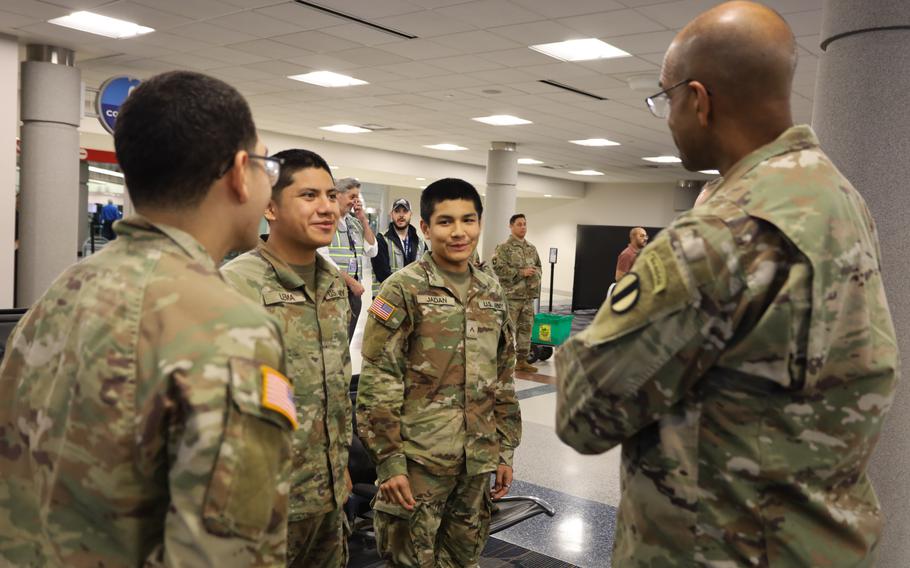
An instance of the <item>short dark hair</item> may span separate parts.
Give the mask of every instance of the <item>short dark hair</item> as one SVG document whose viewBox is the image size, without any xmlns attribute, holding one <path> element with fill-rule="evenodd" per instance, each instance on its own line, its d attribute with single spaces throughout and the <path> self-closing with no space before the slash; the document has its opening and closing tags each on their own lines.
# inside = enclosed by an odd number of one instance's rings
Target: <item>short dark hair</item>
<svg viewBox="0 0 910 568">
<path fill-rule="evenodd" d="M 455 178 L 445 178 L 433 182 L 424 189 L 421 195 L 420 206 L 421 219 L 428 224 L 438 203 L 448 200 L 464 200 L 473 201 L 478 217 L 482 217 L 483 207 L 479 194 L 474 186 L 463 180 Z"/>
<path fill-rule="evenodd" d="M 526 219 L 525 215 L 521 213 L 517 213 L 519 214 L 515 214 L 510 217 L 509 224 L 512 225 L 520 218 L 522 219 Z"/>
<path fill-rule="evenodd" d="M 238 91 L 223 81 L 195 72 L 175 71 L 161 74 L 141 83 L 130 95 L 121 108 L 114 132 L 116 153 L 131 200 L 138 206 L 193 206 L 202 201 L 212 183 L 225 174 L 238 150 L 253 151 L 257 140 L 256 129 L 248 103 Z"/>
<path fill-rule="evenodd" d="M 272 189 L 272 200 L 278 201 L 282 191 L 292 183 L 294 174 L 299 171 L 310 168 L 323 169 L 331 176 L 334 185 L 334 179 L 331 174 L 331 169 L 325 160 L 319 155 L 311 151 L 303 149 L 289 149 L 277 153 L 272 157 L 283 159 L 278 181 Z"/>
</svg>

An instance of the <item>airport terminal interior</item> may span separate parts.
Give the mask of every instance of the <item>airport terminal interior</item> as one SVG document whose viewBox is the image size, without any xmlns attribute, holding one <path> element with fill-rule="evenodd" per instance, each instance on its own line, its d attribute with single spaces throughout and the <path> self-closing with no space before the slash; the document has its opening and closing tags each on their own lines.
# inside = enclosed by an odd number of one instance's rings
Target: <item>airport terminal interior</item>
<svg viewBox="0 0 910 568">
<path fill-rule="evenodd" d="M 335 179 L 359 179 L 364 208 L 373 231 L 386 231 L 395 200 L 406 198 L 414 208 L 411 224 L 418 226 L 421 191 L 434 180 L 453 177 L 470 181 L 484 197 L 483 233 L 477 250 L 484 261 L 509 235 L 510 215 L 525 214 L 528 241 L 536 247 L 543 267 L 537 313 L 554 315 L 542 339 L 538 324 L 531 359 L 537 370 L 516 372 L 514 382 L 521 408 L 523 434 L 515 459 L 511 495 L 534 497 L 524 518 L 491 534 L 480 567 L 609 567 L 620 494 L 620 448 L 585 457 L 560 441 L 555 432 L 557 381 L 553 353 L 565 337 L 545 341 L 553 329 L 573 335 L 589 325 L 615 280 L 616 263 L 633 227 L 644 227 L 651 238 L 692 206 L 703 185 L 718 177 L 717 170 L 685 171 L 665 120 L 654 116 L 644 99 L 660 91 L 659 74 L 666 49 L 679 30 L 701 12 L 721 2 L 701 0 L 0 0 L 0 309 L 27 308 L 65 266 L 102 251 L 110 240 L 105 228 L 105 206 L 126 217 L 134 213 L 114 149 L 111 127 L 129 90 L 155 74 L 177 69 L 197 71 L 227 82 L 245 96 L 269 154 L 292 148 L 306 148 L 326 158 Z M 797 39 L 798 61 L 791 94 L 794 123 L 810 125 L 817 102 L 826 3 L 822 0 L 763 0 L 785 18 Z M 350 566 L 380 566 L 367 522 L 355 520 Z M 361 372 L 364 322 L 372 302 L 372 274 L 366 262 L 363 307 L 350 349 L 355 376 Z M 56 135 L 36 134 L 32 147 L 19 143 L 25 128 L 51 125 Z"/>
</svg>

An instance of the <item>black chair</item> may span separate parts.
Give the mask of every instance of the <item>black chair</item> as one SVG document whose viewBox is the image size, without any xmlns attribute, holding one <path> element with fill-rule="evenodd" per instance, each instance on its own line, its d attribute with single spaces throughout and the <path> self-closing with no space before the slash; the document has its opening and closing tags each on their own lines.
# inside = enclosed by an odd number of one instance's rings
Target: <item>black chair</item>
<svg viewBox="0 0 910 568">
<path fill-rule="evenodd" d="M 378 490 L 375 482 L 377 478 L 375 468 L 356 432 L 356 416 L 354 422 L 354 432 L 349 457 L 349 470 L 353 486 L 352 493 L 345 507 L 349 522 L 355 534 L 372 538 L 372 511 L 370 505 Z M 552 518 L 555 514 L 555 509 L 544 500 L 531 496 L 507 496 L 495 501 L 490 528 L 491 535 L 509 528 L 538 515 L 545 514 Z M 356 389 L 350 392 L 352 402 L 356 405 Z M 356 385 L 360 377 L 356 375 L 351 385 Z"/>
<path fill-rule="evenodd" d="M 7 339 L 19 321 L 28 310 L 24 308 L 19 309 L 4 309 L 0 310 L 0 360 L 1 362 L 5 353 Z"/>
</svg>

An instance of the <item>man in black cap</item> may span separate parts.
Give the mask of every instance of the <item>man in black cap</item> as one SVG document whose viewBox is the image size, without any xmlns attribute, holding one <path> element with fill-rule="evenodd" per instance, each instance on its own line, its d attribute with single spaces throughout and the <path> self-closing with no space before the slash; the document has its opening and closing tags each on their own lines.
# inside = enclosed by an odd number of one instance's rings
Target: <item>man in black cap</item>
<svg viewBox="0 0 910 568">
<path fill-rule="evenodd" d="M 373 297 L 377 295 L 380 285 L 384 281 L 393 273 L 420 258 L 427 249 L 416 229 L 410 222 L 412 213 L 409 201 L 403 198 L 394 200 L 390 216 L 390 221 L 387 231 L 378 235 L 378 254 L 371 259 L 373 270 Z"/>
</svg>

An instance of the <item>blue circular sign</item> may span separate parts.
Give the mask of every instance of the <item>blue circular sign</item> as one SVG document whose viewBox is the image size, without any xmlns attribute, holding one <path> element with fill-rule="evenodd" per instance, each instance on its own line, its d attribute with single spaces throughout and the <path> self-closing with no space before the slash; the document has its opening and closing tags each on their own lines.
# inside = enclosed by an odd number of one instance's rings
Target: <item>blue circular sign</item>
<svg viewBox="0 0 910 568">
<path fill-rule="evenodd" d="M 127 76 L 117 76 L 109 79 L 103 83 L 99 90 L 96 100 L 96 110 L 101 124 L 108 132 L 113 134 L 114 128 L 120 108 L 133 89 L 142 82 L 138 79 Z"/>
</svg>

